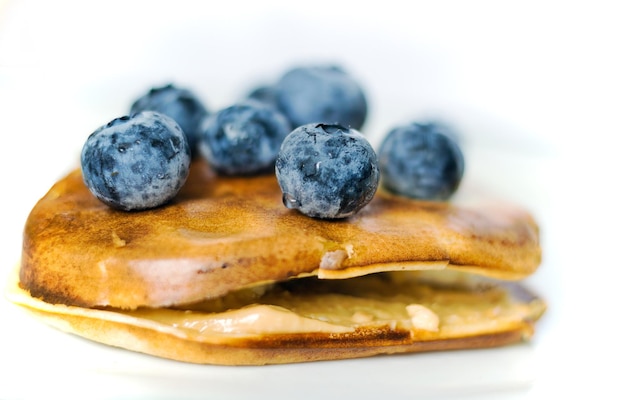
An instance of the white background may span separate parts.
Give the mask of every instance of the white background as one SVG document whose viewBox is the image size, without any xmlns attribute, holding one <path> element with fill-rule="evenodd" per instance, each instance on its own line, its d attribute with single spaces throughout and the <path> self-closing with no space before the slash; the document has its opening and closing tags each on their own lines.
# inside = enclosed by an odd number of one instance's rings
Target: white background
<svg viewBox="0 0 626 400">
<path fill-rule="evenodd" d="M 109 1 L 89 2 L 59 1 L 0 1 L 0 140 L 2 233 L 0 284 L 20 259 L 21 229 L 31 207 L 53 182 L 78 165 L 78 154 L 87 135 L 113 118 L 125 114 L 133 100 L 151 86 L 171 82 L 192 88 L 213 111 L 242 97 L 254 84 L 273 79 L 293 64 L 338 62 L 364 83 L 372 109 L 364 131 L 375 144 L 391 126 L 416 118 L 440 117 L 456 125 L 466 149 L 467 177 L 461 191 L 505 198 L 530 208 L 541 225 L 545 262 L 527 284 L 547 299 L 550 307 L 532 343 L 493 351 L 470 351 L 267 368 L 231 368 L 183 365 L 109 349 L 48 329 L 2 299 L 0 305 L 0 398 L 78 397 L 83 398 L 225 398 L 316 398 L 328 396 L 371 398 L 385 396 L 405 397 L 538 398 L 584 395 L 605 399 L 626 397 L 622 380 L 626 350 L 624 335 L 625 224 L 623 187 L 626 100 L 625 15 L 618 2 L 496 1 L 383 1 L 377 8 L 361 2 L 222 1 L 218 2 Z"/>
</svg>

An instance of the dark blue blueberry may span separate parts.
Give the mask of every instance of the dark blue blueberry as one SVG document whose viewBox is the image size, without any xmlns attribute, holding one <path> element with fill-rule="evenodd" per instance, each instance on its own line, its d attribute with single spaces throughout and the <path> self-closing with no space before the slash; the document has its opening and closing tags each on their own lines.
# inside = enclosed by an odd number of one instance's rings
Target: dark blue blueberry
<svg viewBox="0 0 626 400">
<path fill-rule="evenodd" d="M 276 90 L 274 86 L 270 85 L 266 85 L 262 86 L 259 86 L 255 88 L 249 93 L 247 97 L 254 100 L 260 101 L 272 106 L 276 106 Z"/>
<path fill-rule="evenodd" d="M 249 100 L 228 107 L 212 115 L 205 120 L 199 144 L 199 151 L 213 168 L 221 174 L 230 175 L 246 175 L 271 172 L 273 168 L 281 143 L 290 131 L 290 125 L 286 118 L 274 108 L 258 101 Z"/>
<path fill-rule="evenodd" d="M 296 209 L 308 216 L 327 219 L 351 217 L 371 201 L 377 189 L 379 176 L 376 154 L 367 139 L 360 132 L 339 125 L 307 124 L 297 128 L 289 134 L 282 144 L 276 163 L 276 175 L 283 194 L 283 201 L 286 207 Z"/>
<path fill-rule="evenodd" d="M 318 123 L 337 124 L 358 130 L 362 128 L 367 114 L 367 104 L 365 95 L 359 83 L 351 76 L 338 66 L 311 66 L 294 68 L 286 72 L 275 85 L 275 99 L 277 107 L 286 115 L 294 127 L 311 123 Z"/>
<path fill-rule="evenodd" d="M 129 211 L 153 208 L 166 203 L 176 195 L 188 177 L 191 156 L 186 137 L 176 121 L 162 114 L 150 110 L 118 118 L 99 128 L 90 135 L 83 146 L 81 154 L 81 164 L 84 182 L 92 193 L 99 199 L 113 208 Z"/>
<path fill-rule="evenodd" d="M 130 112 L 132 114 L 142 111 L 150 110 L 160 112 L 174 119 L 180 126 L 187 137 L 188 142 L 194 156 L 197 150 L 196 148 L 200 133 L 202 120 L 208 115 L 208 111 L 196 95 L 187 89 L 177 87 L 171 84 L 160 87 L 153 88 L 147 93 L 138 99 L 132 104 Z"/>
<path fill-rule="evenodd" d="M 382 185 L 391 192 L 408 197 L 427 200 L 448 200 L 457 189 L 464 173 L 464 157 L 460 148 L 452 138 L 454 137 L 446 127 L 436 123 L 414 123 L 398 127 L 390 131 L 382 142 L 378 153 Z"/>
</svg>

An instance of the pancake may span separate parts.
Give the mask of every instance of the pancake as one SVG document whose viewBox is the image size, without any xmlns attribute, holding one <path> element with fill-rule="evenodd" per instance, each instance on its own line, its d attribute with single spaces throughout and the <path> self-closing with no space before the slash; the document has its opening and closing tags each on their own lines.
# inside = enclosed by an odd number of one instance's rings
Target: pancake
<svg viewBox="0 0 626 400">
<path fill-rule="evenodd" d="M 545 310 L 545 302 L 515 282 L 498 283 L 482 278 L 467 280 L 463 273 L 450 275 L 450 270 L 428 276 L 429 272 L 387 272 L 343 280 L 322 281 L 322 289 L 297 290 L 300 282 L 289 290 L 290 282 L 260 294 L 254 289 L 244 289 L 218 299 L 172 308 L 140 308 L 132 311 L 109 308 L 87 308 L 48 303 L 33 297 L 18 285 L 17 271 L 7 294 L 10 300 L 28 309 L 36 316 L 55 328 L 101 343 L 172 360 L 202 364 L 235 365 L 262 365 L 356 358 L 387 354 L 482 348 L 502 346 L 530 339 L 534 332 L 534 326 Z M 434 325 L 431 312 L 436 316 Z"/>
<path fill-rule="evenodd" d="M 131 213 L 113 210 L 99 201 L 86 189 L 79 169 L 57 182 L 33 209 L 25 224 L 22 259 L 8 297 L 58 328 L 104 343 L 179 361 L 222 364 L 267 364 L 362 357 L 378 354 L 496 346 L 528 339 L 546 304 L 514 282 L 532 274 L 542 261 L 538 226 L 529 213 L 513 205 L 486 206 L 409 200 L 379 190 L 373 200 L 353 218 L 336 221 L 314 219 L 284 208 L 275 176 L 241 177 L 218 177 L 204 162 L 196 161 L 182 190 L 170 204 L 156 209 Z"/>
</svg>

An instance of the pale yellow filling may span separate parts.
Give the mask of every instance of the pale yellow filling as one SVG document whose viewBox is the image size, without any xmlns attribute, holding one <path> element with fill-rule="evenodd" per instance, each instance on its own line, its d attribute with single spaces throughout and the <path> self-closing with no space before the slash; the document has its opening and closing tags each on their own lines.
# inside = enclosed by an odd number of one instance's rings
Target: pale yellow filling
<svg viewBox="0 0 626 400">
<path fill-rule="evenodd" d="M 315 277 L 302 278 L 279 284 L 264 284 L 240 290 L 223 297 L 179 308 L 140 309 L 131 311 L 112 309 L 100 310 L 49 304 L 31 297 L 17 286 L 17 275 L 7 294 L 10 300 L 26 307 L 51 314 L 71 315 L 108 320 L 131 325 L 142 326 L 184 337 L 194 337 L 199 340 L 219 342 L 227 337 L 253 337 L 261 335 L 311 333 L 346 334 L 360 329 L 379 328 L 408 331 L 414 339 L 426 340 L 453 338 L 518 329 L 539 318 L 546 306 L 540 299 L 513 297 L 507 288 L 488 279 L 476 277 L 450 270 L 379 273 L 345 280 L 321 280 Z"/>
<path fill-rule="evenodd" d="M 219 299 L 210 300 L 180 309 L 142 309 L 122 313 L 138 318 L 151 320 L 168 326 L 202 335 L 221 335 L 225 334 L 248 335 L 290 333 L 348 333 L 360 328 L 386 327 L 395 330 L 411 331 L 412 336 L 445 338 L 500 331 L 517 327 L 527 320 L 536 319 L 543 310 L 543 303 L 514 301 L 506 290 L 482 279 L 469 281 L 461 276 L 454 278 L 454 272 L 447 273 L 446 286 L 440 287 L 422 272 L 398 272 L 394 273 L 377 274 L 339 281 L 324 281 L 311 278 L 281 285 L 269 284 L 238 291 Z"/>
</svg>

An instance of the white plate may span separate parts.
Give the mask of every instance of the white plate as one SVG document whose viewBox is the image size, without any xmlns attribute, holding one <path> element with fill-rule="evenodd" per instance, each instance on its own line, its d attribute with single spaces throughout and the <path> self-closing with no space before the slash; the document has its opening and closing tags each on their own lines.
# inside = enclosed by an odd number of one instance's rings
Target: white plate
<svg viewBox="0 0 626 400">
<path fill-rule="evenodd" d="M 22 0 L 0 2 L 0 113 L 2 190 L 1 199 L 3 241 L 0 254 L 0 285 L 20 258 L 21 229 L 31 207 L 58 178 L 76 166 L 83 139 L 97 127 L 126 112 L 132 100 L 151 85 L 172 81 L 195 88 L 214 111 L 240 97 L 252 84 L 269 79 L 293 63 L 337 60 L 365 82 L 372 108 L 365 130 L 375 144 L 390 127 L 415 117 L 436 116 L 447 118 L 461 131 L 467 153 L 467 179 L 461 189 L 476 195 L 498 196 L 525 205 L 535 214 L 542 228 L 544 263 L 527 284 L 548 299 L 549 308 L 532 342 L 495 349 L 409 355 L 269 367 L 219 367 L 182 364 L 106 347 L 49 328 L 1 298 L 0 303 L 0 398 L 290 398 L 539 398 L 581 395 L 596 398 L 625 398 L 622 371 L 609 365 L 626 357 L 623 337 L 624 225 L 623 167 L 621 142 L 615 138 L 624 136 L 623 121 L 626 65 L 620 53 L 626 33 L 618 10 L 603 2 L 586 6 L 555 2 L 527 2 L 515 5 L 494 1 L 462 2 L 413 2 L 410 8 L 393 0 L 384 2 L 385 10 L 355 2 L 320 1 L 303 4 L 284 1 L 207 3 L 205 9 L 194 2 L 102 2 Z"/>
<path fill-rule="evenodd" d="M 10 370 L 4 371 L 3 376 L 12 376 L 11 380 L 3 380 L 2 398 L 45 398 L 49 396 L 82 399 L 89 392 L 89 398 L 140 398 L 144 399 L 215 398 L 241 399 L 258 398 L 290 399 L 294 397 L 305 399 L 318 399 L 323 396 L 373 399 L 393 395 L 397 398 L 408 398 L 418 395 L 422 398 L 445 398 L 449 396 L 492 394 L 496 399 L 527 393 L 536 375 L 533 344 L 524 344 L 498 349 L 448 352 L 302 364 L 256 367 L 227 367 L 194 365 L 165 360 L 107 347 L 50 329 L 16 310 L 8 312 L 12 322 L 17 324 L 5 338 L 11 341 L 9 346 L 2 345 L 3 355 L 11 360 Z"/>
</svg>

